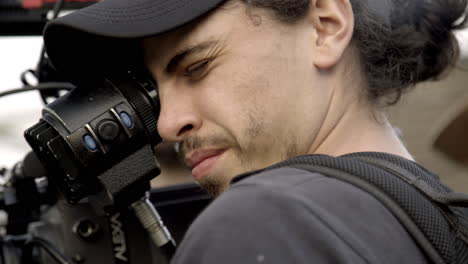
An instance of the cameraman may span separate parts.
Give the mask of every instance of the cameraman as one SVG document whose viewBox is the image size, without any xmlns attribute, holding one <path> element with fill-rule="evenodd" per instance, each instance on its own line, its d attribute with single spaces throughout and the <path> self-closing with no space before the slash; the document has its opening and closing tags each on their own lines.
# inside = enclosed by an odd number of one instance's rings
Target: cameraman
<svg viewBox="0 0 468 264">
<path fill-rule="evenodd" d="M 386 118 L 385 109 L 397 103 L 403 93 L 418 83 L 437 78 L 457 62 L 459 51 L 452 30 L 461 27 L 468 0 L 234 0 L 230 1 L 216 0 L 108 0 L 59 19 L 48 26 L 45 37 L 49 57 L 58 69 L 79 81 L 77 75 L 97 74 L 141 59 L 158 84 L 161 109 L 157 129 L 164 140 L 176 143 L 180 157 L 191 170 L 196 181 L 209 192 L 218 197 L 208 209 L 203 212 L 188 231 L 174 258 L 173 263 L 421 263 L 427 262 L 423 253 L 395 217 L 372 196 L 351 185 L 314 173 L 288 168 L 238 175 L 263 168 L 296 156 L 308 154 L 323 154 L 336 157 L 356 152 L 382 152 L 413 160 Z"/>
</svg>

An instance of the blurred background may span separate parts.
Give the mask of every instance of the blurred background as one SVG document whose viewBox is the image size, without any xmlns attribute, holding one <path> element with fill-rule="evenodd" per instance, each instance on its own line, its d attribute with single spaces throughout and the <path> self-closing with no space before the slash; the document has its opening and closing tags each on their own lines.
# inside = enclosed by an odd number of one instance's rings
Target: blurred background
<svg viewBox="0 0 468 264">
<path fill-rule="evenodd" d="M 389 109 L 389 114 L 396 128 L 400 130 L 404 141 L 418 162 L 439 174 L 443 181 L 457 190 L 468 192 L 468 166 L 468 159 L 467 155 L 468 149 L 468 118 L 464 121 L 459 121 L 454 126 L 453 121 L 460 117 L 468 107 L 468 30 L 456 32 L 462 49 L 462 55 L 456 68 L 441 81 L 425 83 L 421 85 L 404 97 L 401 103 L 395 107 Z M 38 63 L 42 46 L 42 40 L 39 34 L 45 21 L 44 10 L 49 9 L 54 0 L 31 0 L 27 1 L 13 0 L 0 0 L 0 92 L 11 89 L 21 87 L 20 74 L 28 69 L 34 69 Z M 10 168 L 17 162 L 23 159 L 24 155 L 30 150 L 23 137 L 23 131 L 39 120 L 42 103 L 38 92 L 27 92 L 0 98 L 0 168 L 5 167 Z M 156 185 L 164 185 L 182 182 L 190 179 L 187 171 L 180 169 L 175 161 L 171 146 L 159 146 L 160 158 L 168 170 L 172 171 L 170 178 L 160 177 L 156 180 Z M 78 8 L 93 2 L 93 0 L 81 0 L 76 2 L 74 7 Z M 445 134 L 443 138 L 439 140 L 439 148 L 433 146 L 441 134 Z M 448 156 L 445 152 L 452 153 Z M 447 126 L 452 129 L 446 130 Z"/>
</svg>

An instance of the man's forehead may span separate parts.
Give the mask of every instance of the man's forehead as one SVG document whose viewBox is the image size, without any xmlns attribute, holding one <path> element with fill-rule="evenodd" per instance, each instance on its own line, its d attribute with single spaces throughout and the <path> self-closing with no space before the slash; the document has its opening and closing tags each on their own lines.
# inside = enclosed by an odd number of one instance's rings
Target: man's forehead
<svg viewBox="0 0 468 264">
<path fill-rule="evenodd" d="M 167 35 L 156 36 L 144 40 L 143 44 L 144 52 L 146 59 L 150 59 L 152 63 L 160 64 L 165 63 L 172 57 L 186 50 L 195 48 L 200 45 L 206 45 L 206 43 L 214 43 L 221 39 L 221 36 L 217 34 L 207 34 L 202 32 L 198 34 L 194 31 L 175 31 L 165 34 Z"/>
<path fill-rule="evenodd" d="M 192 46 L 209 41 L 218 41 L 225 38 L 229 34 L 232 21 L 228 21 L 233 18 L 226 14 L 226 12 L 231 11 L 234 5 L 230 5 L 228 9 L 224 7 L 218 8 L 212 12 L 185 25 L 172 30 L 143 40 L 143 48 L 144 46 L 146 56 L 150 55 L 152 58 L 163 59 L 170 54 L 188 46 Z"/>
</svg>

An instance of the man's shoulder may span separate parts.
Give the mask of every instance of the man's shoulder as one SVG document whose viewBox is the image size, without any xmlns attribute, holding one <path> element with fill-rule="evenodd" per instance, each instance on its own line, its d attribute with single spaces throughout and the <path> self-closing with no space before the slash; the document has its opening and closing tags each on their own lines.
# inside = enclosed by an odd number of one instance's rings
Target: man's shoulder
<svg viewBox="0 0 468 264">
<path fill-rule="evenodd" d="M 244 188 L 244 186 L 257 187 L 267 187 L 268 189 L 273 188 L 278 189 L 294 187 L 296 185 L 319 180 L 325 180 L 329 178 L 321 174 L 308 171 L 292 167 L 281 167 L 279 168 L 263 170 L 255 172 L 234 181 L 229 191 L 235 190 L 239 188 Z"/>
<path fill-rule="evenodd" d="M 229 207 L 227 214 L 235 211 L 240 214 L 251 211 L 263 212 L 273 210 L 279 210 L 292 216 L 297 215 L 303 212 L 297 209 L 306 207 L 318 209 L 317 207 L 332 209 L 330 206 L 340 199 L 346 197 L 346 201 L 352 200 L 355 195 L 362 195 L 362 191 L 344 182 L 325 176 L 321 174 L 290 167 L 284 167 L 255 173 L 236 182 L 224 193 L 213 201 L 210 207 L 205 212 L 208 216 L 212 213 L 218 215 Z"/>
<path fill-rule="evenodd" d="M 287 262 L 307 263 L 311 261 L 296 261 L 300 259 L 314 260 L 318 263 L 417 263 L 424 259 L 421 253 L 397 219 L 379 202 L 369 194 L 350 184 L 319 174 L 298 169 L 285 167 L 258 173 L 237 182 L 227 191 L 215 200 L 196 220 L 187 234 L 180 253 L 203 250 L 197 244 L 210 242 L 210 247 L 215 248 L 219 255 L 232 253 L 237 247 L 239 251 L 254 256 L 256 252 L 263 252 Z M 294 252 L 290 252 L 294 257 L 289 259 L 284 256 L 284 247 L 294 247 Z M 189 257 L 183 253 L 179 257 Z"/>
<path fill-rule="evenodd" d="M 365 200 L 370 200 L 374 203 L 374 198 L 353 185 L 340 180 L 317 173 L 291 167 L 282 167 L 280 168 L 272 169 L 258 172 L 232 184 L 231 188 L 217 199 L 217 203 L 229 203 L 233 200 L 243 199 L 247 195 L 255 196 L 257 202 L 264 201 L 270 203 L 274 201 L 278 202 L 285 199 L 291 207 L 290 201 L 300 201 L 317 205 L 321 204 L 325 206 L 337 202 L 352 202 L 354 197 L 359 199 L 361 203 Z"/>
</svg>

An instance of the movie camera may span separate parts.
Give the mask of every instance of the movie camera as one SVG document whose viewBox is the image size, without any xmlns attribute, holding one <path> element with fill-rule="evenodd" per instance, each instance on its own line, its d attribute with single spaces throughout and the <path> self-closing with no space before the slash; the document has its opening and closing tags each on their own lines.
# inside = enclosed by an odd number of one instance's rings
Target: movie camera
<svg viewBox="0 0 468 264">
<path fill-rule="evenodd" d="M 150 181 L 161 173 L 153 150 L 161 141 L 156 129 L 159 112 L 157 85 L 144 68 L 134 68 L 81 82 L 76 86 L 68 83 L 56 73 L 43 51 L 37 69 L 26 71 L 38 78 L 39 84 L 32 86 L 22 77 L 25 86 L 21 89 L 4 92 L 0 96 L 31 90 L 39 90 L 46 105 L 38 122 L 25 131 L 25 137 L 33 151 L 11 169 L 0 170 L 0 262 L 5 263 L 109 263 L 167 263 L 175 251 L 175 240 L 179 240 L 192 220 L 209 202 L 209 197 L 195 185 L 185 185 L 151 190 Z M 54 8 L 54 18 L 58 14 L 63 2 L 58 0 Z M 158 211 L 167 222 L 166 228 Z M 68 91 L 60 97 L 60 90 Z"/>
</svg>

